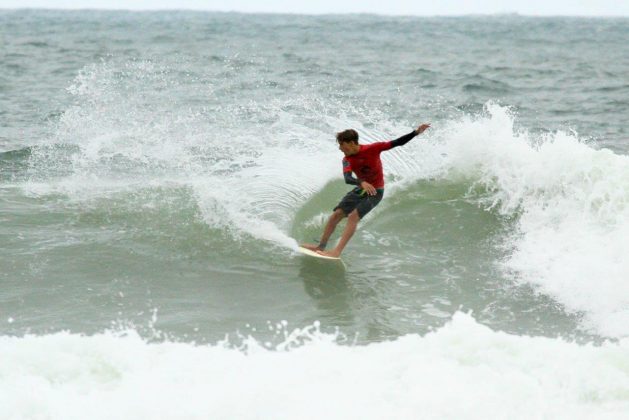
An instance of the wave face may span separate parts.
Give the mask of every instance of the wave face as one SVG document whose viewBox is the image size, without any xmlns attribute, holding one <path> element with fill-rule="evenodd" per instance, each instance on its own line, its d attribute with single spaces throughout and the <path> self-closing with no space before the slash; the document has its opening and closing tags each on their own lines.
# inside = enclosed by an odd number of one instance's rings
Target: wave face
<svg viewBox="0 0 629 420">
<path fill-rule="evenodd" d="M 226 340 L 218 344 L 201 346 L 178 342 L 147 343 L 131 330 L 121 333 L 103 333 L 89 337 L 66 333 L 18 338 L 0 337 L 0 354 L 4 361 L 0 378 L 0 414 L 4 418 L 96 419 L 107 418 L 133 419 L 143 417 L 176 419 L 205 418 L 257 418 L 261 415 L 276 418 L 354 418 L 379 419 L 395 413 L 396 418 L 526 418 L 554 417 L 584 419 L 595 417 L 623 419 L 629 407 L 629 373 L 627 369 L 629 344 L 625 340 L 600 346 L 580 345 L 553 339 L 511 335 L 492 331 L 465 314 L 457 313 L 446 326 L 426 335 L 406 335 L 394 341 L 361 346 L 340 346 L 335 336 L 321 333 L 316 326 L 290 331 L 280 324 L 275 327 L 286 338 L 271 348 L 251 337 L 244 337 L 236 348 Z"/>
<path fill-rule="evenodd" d="M 323 98 L 225 104 L 217 113 L 203 107 L 193 112 L 184 106 L 162 107 L 160 89 L 195 92 L 196 86 L 182 85 L 170 68 L 145 61 L 130 61 L 121 67 L 107 62 L 86 67 L 68 89 L 76 103 L 61 115 L 54 135 L 44 144 L 2 155 L 12 175 L 7 182 L 31 200 L 63 200 L 64 211 L 120 221 L 138 235 L 145 223 L 158 233 L 158 242 L 171 237 L 188 238 L 175 247 L 207 247 L 209 239 L 214 246 L 250 256 L 262 247 L 264 255 L 289 255 L 299 239 L 316 237 L 324 225 L 329 210 L 344 192 L 339 179 L 340 156 L 331 143 L 328 135 L 346 126 L 357 127 L 365 143 L 385 139 L 386 134 L 364 127 L 361 121 L 382 118 L 377 124 L 394 131 L 397 126 L 382 115 L 357 107 L 351 117 L 338 113 L 339 105 L 331 102 L 317 109 Z M 607 337 L 622 337 L 628 334 L 626 277 L 629 273 L 626 242 L 629 175 L 626 157 L 605 149 L 597 149 L 569 131 L 541 134 L 516 127 L 517 118 L 509 108 L 489 101 L 482 112 L 439 121 L 425 136 L 382 156 L 388 175 L 388 200 L 370 216 L 362 237 L 403 250 L 420 248 L 441 261 L 448 261 L 457 234 L 445 228 L 434 232 L 441 245 L 425 245 L 419 235 L 406 236 L 409 228 L 416 233 L 430 230 L 435 221 L 417 214 L 441 213 L 443 226 L 449 222 L 443 209 L 454 204 L 452 215 L 460 226 L 490 225 L 482 236 L 468 238 L 455 277 L 470 278 L 465 272 L 474 259 L 485 259 L 476 275 L 508 287 L 522 283 L 557 302 L 568 315 L 579 317 L 580 330 Z M 190 237 L 190 229 L 213 231 L 209 237 Z M 488 251 L 483 255 L 472 254 L 479 241 Z M 311 117 L 320 122 L 320 127 L 309 127 Z M 266 127 L 261 130 L 251 128 L 253 121 Z M 137 247 L 136 238 L 129 237 L 129 247 Z M 326 107 L 337 109 L 331 116 Z M 408 255 L 409 264 L 418 258 Z M 234 115 L 247 116 L 247 122 Z"/>
<path fill-rule="evenodd" d="M 340 157 L 323 131 L 311 129 L 296 119 L 311 105 L 309 101 L 251 105 L 238 111 L 257 121 L 268 121 L 266 130 L 254 134 L 234 124 L 230 109 L 209 119 L 206 113 L 174 115 L 166 109 L 145 105 L 159 102 L 147 96 L 163 83 L 165 70 L 150 63 L 128 63 L 121 74 L 106 64 L 87 68 L 69 89 L 77 98 L 77 105 L 64 112 L 52 143 L 5 157 L 28 162 L 28 176 L 20 185 L 23 192 L 37 197 L 61 194 L 84 211 L 114 212 L 125 218 L 143 208 L 156 208 L 160 213 L 189 215 L 187 221 L 227 234 L 229 246 L 247 247 L 246 242 L 288 250 L 296 247 L 295 237 L 316 236 L 324 224 L 327 210 L 342 194 L 338 182 Z M 516 118 L 509 108 L 489 102 L 482 113 L 441 122 L 423 139 L 383 155 L 389 177 L 387 194 L 397 204 L 384 206 L 374 214 L 396 212 L 399 218 L 375 236 L 393 237 L 391 231 L 403 236 L 410 223 L 416 231 L 426 230 L 432 221 L 412 217 L 417 208 L 417 193 L 425 195 L 422 206 L 432 211 L 428 190 L 441 183 L 454 191 L 449 199 L 459 202 L 460 224 L 479 224 L 478 212 L 464 207 L 471 204 L 493 215 L 493 224 L 507 226 L 487 243 L 504 279 L 529 284 L 538 292 L 553 298 L 569 312 L 582 316 L 581 327 L 588 332 L 617 338 L 629 334 L 627 286 L 624 280 L 629 274 L 627 251 L 629 179 L 628 158 L 605 149 L 597 150 L 573 133 L 559 132 L 540 135 L 515 128 Z M 328 123 L 331 132 L 342 124 L 357 126 L 368 143 L 379 135 L 361 128 L 360 122 L 343 120 L 321 113 L 318 118 Z M 444 241 L 451 239 L 450 233 L 441 232 Z"/>
</svg>

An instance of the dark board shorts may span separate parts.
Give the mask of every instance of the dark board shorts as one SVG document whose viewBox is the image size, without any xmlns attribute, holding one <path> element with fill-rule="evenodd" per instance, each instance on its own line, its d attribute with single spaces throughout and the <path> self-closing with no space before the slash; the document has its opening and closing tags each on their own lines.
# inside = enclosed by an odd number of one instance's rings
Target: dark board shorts
<svg viewBox="0 0 629 420">
<path fill-rule="evenodd" d="M 341 209 L 347 217 L 353 210 L 357 210 L 358 214 L 361 219 L 375 207 L 379 204 L 383 197 L 384 189 L 377 189 L 377 194 L 372 196 L 367 194 L 362 188 L 356 187 L 345 195 L 339 203 L 333 210 Z"/>
</svg>

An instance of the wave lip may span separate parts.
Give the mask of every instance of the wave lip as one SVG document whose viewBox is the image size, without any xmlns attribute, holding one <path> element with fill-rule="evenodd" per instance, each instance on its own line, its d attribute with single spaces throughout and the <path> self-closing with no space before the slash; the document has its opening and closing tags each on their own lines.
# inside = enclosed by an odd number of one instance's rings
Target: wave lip
<svg viewBox="0 0 629 420">
<path fill-rule="evenodd" d="M 501 263 L 505 272 L 518 281 L 534 285 L 541 292 L 552 296 L 569 312 L 583 314 L 583 328 L 605 336 L 622 337 L 629 335 L 629 284 L 625 281 L 629 275 L 629 243 L 625 240 L 629 232 L 629 158 L 606 149 L 598 150 L 579 139 L 576 133 L 557 132 L 538 137 L 514 128 L 514 117 L 508 109 L 489 102 L 486 107 L 486 116 L 453 122 L 441 132 L 440 150 L 447 157 L 441 164 L 442 178 L 468 178 L 473 184 L 471 195 L 481 205 L 517 221 L 517 229 L 504 241 L 510 255 Z"/>
</svg>

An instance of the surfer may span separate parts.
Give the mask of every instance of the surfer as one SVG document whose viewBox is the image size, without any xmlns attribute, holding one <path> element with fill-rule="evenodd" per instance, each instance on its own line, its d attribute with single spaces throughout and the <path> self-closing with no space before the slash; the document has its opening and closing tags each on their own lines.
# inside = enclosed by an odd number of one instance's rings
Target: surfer
<svg viewBox="0 0 629 420">
<path fill-rule="evenodd" d="M 381 152 L 403 145 L 429 128 L 431 124 L 422 124 L 418 128 L 396 140 L 369 144 L 359 144 L 359 135 L 355 130 L 350 129 L 337 133 L 336 138 L 339 148 L 345 155 L 342 161 L 345 183 L 357 186 L 346 194 L 335 208 L 327 223 L 318 245 L 312 244 L 302 244 L 301 246 L 325 256 L 334 257 L 339 257 L 341 253 L 355 232 L 358 222 L 381 201 L 384 193 L 384 178 L 382 164 L 380 157 Z M 344 217 L 348 218 L 347 224 L 336 247 L 329 251 L 325 250 L 328 240 L 338 224 Z M 352 176 L 352 171 L 356 176 Z"/>
</svg>

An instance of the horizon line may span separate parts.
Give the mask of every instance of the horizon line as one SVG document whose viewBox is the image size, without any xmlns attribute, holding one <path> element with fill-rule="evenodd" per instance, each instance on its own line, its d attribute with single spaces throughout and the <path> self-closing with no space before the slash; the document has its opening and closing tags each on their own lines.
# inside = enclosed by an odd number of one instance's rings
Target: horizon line
<svg viewBox="0 0 629 420">
<path fill-rule="evenodd" d="M 463 14 L 448 13 L 440 14 L 409 14 L 366 12 L 293 12 L 267 11 L 249 11 L 208 9 L 168 7 L 151 9 L 149 8 L 117 8 L 95 7 L 78 7 L 74 8 L 60 7 L 7 7 L 0 5 L 0 11 L 59 11 L 63 12 L 72 11 L 99 11 L 122 12 L 135 12 L 139 13 L 154 12 L 191 12 L 214 13 L 233 14 L 256 15 L 286 15 L 309 16 L 336 16 L 359 15 L 390 17 L 485 17 L 496 16 L 536 18 L 560 18 L 564 17 L 573 18 L 629 18 L 629 14 L 625 15 L 613 15 L 601 14 L 597 15 L 579 14 L 529 14 L 518 12 L 461 13 Z"/>
</svg>

